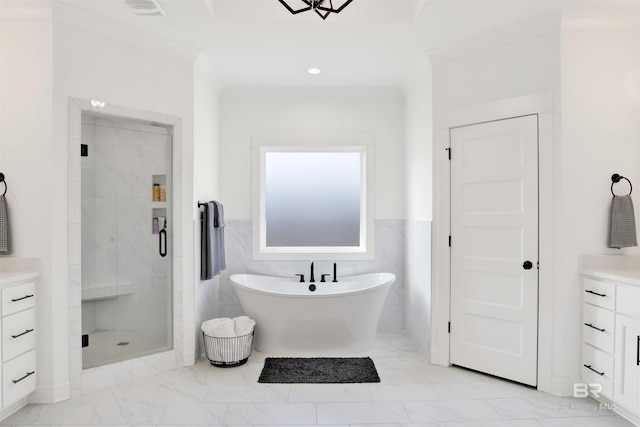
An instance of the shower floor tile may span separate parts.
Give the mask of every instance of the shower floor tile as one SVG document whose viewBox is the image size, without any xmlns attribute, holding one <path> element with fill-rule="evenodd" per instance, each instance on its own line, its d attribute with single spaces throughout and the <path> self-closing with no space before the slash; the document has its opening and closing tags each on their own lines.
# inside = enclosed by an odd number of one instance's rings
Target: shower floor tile
<svg viewBox="0 0 640 427">
<path fill-rule="evenodd" d="M 166 332 L 157 330 L 93 330 L 89 335 L 89 346 L 82 349 L 83 370 L 146 355 L 170 349 L 171 347 L 167 342 Z"/>
</svg>

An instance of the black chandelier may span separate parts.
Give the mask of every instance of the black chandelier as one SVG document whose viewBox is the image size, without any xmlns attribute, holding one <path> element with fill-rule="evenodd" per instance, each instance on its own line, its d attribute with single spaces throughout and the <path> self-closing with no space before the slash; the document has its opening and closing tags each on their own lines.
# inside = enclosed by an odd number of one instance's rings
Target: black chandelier
<svg viewBox="0 0 640 427">
<path fill-rule="evenodd" d="M 338 7 L 333 7 L 334 0 L 279 0 L 281 4 L 285 6 L 290 13 L 295 14 L 312 10 L 316 12 L 324 21 L 331 13 L 339 13 L 349 4 L 354 0 L 346 0 Z M 299 4 L 300 2 L 304 4 L 300 9 L 295 9 L 288 4 L 288 2 Z"/>
</svg>

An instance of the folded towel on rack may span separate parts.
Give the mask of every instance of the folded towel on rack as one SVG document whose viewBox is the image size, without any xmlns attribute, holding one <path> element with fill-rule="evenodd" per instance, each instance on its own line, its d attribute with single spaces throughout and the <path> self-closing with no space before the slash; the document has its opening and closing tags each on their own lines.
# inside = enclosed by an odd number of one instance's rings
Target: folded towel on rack
<svg viewBox="0 0 640 427">
<path fill-rule="evenodd" d="M 630 195 L 620 196 L 614 195 L 612 199 L 610 212 L 608 237 L 607 246 L 611 248 L 619 248 L 637 246 L 635 218 L 633 203 Z"/>
<path fill-rule="evenodd" d="M 224 238 L 224 229 L 223 206 L 218 202 L 213 201 L 204 204 L 204 208 L 201 232 L 201 269 L 200 280 L 208 280 L 219 274 L 226 269 Z M 217 217 L 219 226 L 215 226 Z"/>
<path fill-rule="evenodd" d="M 10 255 L 12 251 L 11 230 L 9 218 L 9 211 L 7 201 L 5 195 L 0 195 L 0 255 Z"/>
</svg>

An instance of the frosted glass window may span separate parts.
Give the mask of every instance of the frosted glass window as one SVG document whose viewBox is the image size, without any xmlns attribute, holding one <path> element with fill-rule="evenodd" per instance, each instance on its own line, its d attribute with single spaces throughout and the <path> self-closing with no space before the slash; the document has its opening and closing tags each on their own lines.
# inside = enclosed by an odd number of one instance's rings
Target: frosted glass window
<svg viewBox="0 0 640 427">
<path fill-rule="evenodd" d="M 266 231 L 266 247 L 357 247 L 361 246 L 362 196 L 362 152 L 267 152 L 265 156 L 264 171 L 264 207 Z"/>
</svg>

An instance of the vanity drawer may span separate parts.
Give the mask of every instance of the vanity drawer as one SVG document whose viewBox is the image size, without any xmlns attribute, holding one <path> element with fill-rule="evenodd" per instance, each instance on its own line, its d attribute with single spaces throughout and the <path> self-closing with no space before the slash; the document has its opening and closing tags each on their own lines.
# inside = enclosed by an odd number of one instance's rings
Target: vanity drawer
<svg viewBox="0 0 640 427">
<path fill-rule="evenodd" d="M 590 384 L 600 384 L 602 387 L 600 394 L 611 399 L 613 396 L 613 371 L 614 363 L 613 356 L 607 354 L 586 344 L 583 344 L 582 353 L 582 359 L 583 363 L 582 370 L 582 374 L 583 382 Z M 590 390 L 598 391 L 595 387 L 590 387 Z"/>
<path fill-rule="evenodd" d="M 614 312 L 606 310 L 602 308 L 588 304 L 583 304 L 583 341 L 608 353 L 613 353 L 614 349 L 614 333 L 615 317 Z"/>
<path fill-rule="evenodd" d="M 634 288 L 623 286 L 618 286 L 617 290 L 618 294 L 617 305 L 616 310 L 618 313 L 628 315 L 634 317 L 640 317 L 640 288 Z"/>
<path fill-rule="evenodd" d="M 2 318 L 2 352 L 3 360 L 7 361 L 25 352 L 35 348 L 35 309 L 33 308 Z"/>
<path fill-rule="evenodd" d="M 11 405 L 35 390 L 36 382 L 36 360 L 35 349 L 3 364 L 3 406 Z"/>
<path fill-rule="evenodd" d="M 583 294 L 584 302 L 602 307 L 613 311 L 615 307 L 615 296 L 616 288 L 614 284 L 586 278 L 584 280 L 584 292 Z"/>
<path fill-rule="evenodd" d="M 6 316 L 35 306 L 35 282 L 29 282 L 24 284 L 8 288 L 2 290 L 2 315 Z"/>
</svg>

